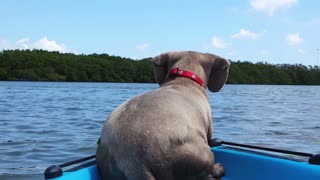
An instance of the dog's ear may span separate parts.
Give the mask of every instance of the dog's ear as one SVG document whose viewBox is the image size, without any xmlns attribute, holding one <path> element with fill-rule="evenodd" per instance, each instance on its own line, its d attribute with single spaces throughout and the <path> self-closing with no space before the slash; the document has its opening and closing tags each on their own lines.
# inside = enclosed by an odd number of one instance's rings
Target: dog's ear
<svg viewBox="0 0 320 180">
<path fill-rule="evenodd" d="M 213 64 L 209 78 L 207 85 L 208 89 L 213 92 L 217 92 L 223 87 L 227 80 L 229 72 L 230 62 L 225 59 L 220 57 L 212 56 L 213 60 Z"/>
<path fill-rule="evenodd" d="M 154 58 L 153 62 L 154 66 L 154 75 L 155 79 L 158 84 L 162 84 L 164 81 L 167 75 L 168 71 L 168 66 L 169 54 L 167 53 L 163 54 L 162 54 Z"/>
</svg>

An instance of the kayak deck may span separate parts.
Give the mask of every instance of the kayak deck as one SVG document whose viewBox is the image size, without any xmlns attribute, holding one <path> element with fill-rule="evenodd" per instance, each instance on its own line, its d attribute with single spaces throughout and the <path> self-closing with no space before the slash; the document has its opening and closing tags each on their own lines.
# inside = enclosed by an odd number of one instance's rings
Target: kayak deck
<svg viewBox="0 0 320 180">
<path fill-rule="evenodd" d="M 241 180 L 258 179 L 262 180 L 281 179 L 320 179 L 320 165 L 313 165 L 308 163 L 308 162 L 276 157 L 271 155 L 256 153 L 244 150 L 231 148 L 227 147 L 218 147 L 213 149 L 215 156 L 215 162 L 219 162 L 224 166 L 225 170 L 225 176 L 222 178 L 225 180 Z"/>
<path fill-rule="evenodd" d="M 282 157 L 269 153 L 257 151 L 226 145 L 219 145 L 211 148 L 215 156 L 215 163 L 221 163 L 225 169 L 225 176 L 221 179 L 226 180 L 254 180 L 259 179 L 259 180 L 282 179 L 306 179 L 310 180 L 315 179 L 320 179 L 320 164 L 310 164 L 309 162 L 305 161 L 290 159 L 286 157 Z M 69 171 L 61 172 L 62 175 L 56 178 L 48 178 L 46 179 L 65 180 L 77 179 L 82 180 L 96 180 L 100 179 L 98 171 L 94 162 L 94 157 L 91 162 L 80 165 L 81 169 L 77 168 L 74 168 Z"/>
</svg>

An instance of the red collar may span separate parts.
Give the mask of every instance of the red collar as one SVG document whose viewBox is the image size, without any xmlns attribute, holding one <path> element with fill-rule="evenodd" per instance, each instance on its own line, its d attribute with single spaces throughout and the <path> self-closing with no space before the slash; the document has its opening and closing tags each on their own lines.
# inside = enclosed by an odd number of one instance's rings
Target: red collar
<svg viewBox="0 0 320 180">
<path fill-rule="evenodd" d="M 204 84 L 202 79 L 200 77 L 189 71 L 183 70 L 178 69 L 180 68 L 175 68 L 173 69 L 172 69 L 167 80 L 173 77 L 185 77 L 190 79 L 196 82 L 201 86 L 204 88 L 206 88 Z"/>
</svg>

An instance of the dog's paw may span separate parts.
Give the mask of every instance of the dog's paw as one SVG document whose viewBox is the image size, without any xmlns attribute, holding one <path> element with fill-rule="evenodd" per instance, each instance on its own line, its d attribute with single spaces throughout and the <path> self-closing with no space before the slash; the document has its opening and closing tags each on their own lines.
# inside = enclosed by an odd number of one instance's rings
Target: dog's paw
<svg viewBox="0 0 320 180">
<path fill-rule="evenodd" d="M 217 164 L 214 164 L 212 171 L 212 173 L 209 177 L 208 179 L 214 180 L 218 180 L 222 178 L 223 177 L 225 172 L 223 166 L 219 163 L 215 163 Z"/>
</svg>

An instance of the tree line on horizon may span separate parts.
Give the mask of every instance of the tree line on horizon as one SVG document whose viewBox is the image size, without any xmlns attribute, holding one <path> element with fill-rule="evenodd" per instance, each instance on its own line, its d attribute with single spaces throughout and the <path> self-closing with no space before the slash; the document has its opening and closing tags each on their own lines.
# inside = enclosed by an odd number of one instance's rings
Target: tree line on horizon
<svg viewBox="0 0 320 180">
<path fill-rule="evenodd" d="M 105 54 L 101 54 L 77 55 L 70 53 L 51 52 L 43 50 L 4 50 L 0 52 L 0 80 L 5 81 L 55 81 L 78 82 L 124 82 L 147 83 L 154 83 L 152 58 L 147 58 L 138 60 Z M 264 62 L 253 63 L 246 61 L 231 61 L 230 73 L 227 83 L 232 84 L 266 84 L 289 85 L 320 85 L 320 69 L 315 66 L 307 66 L 300 64 L 281 64 L 275 65 Z"/>
</svg>

